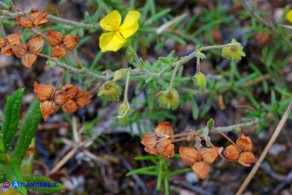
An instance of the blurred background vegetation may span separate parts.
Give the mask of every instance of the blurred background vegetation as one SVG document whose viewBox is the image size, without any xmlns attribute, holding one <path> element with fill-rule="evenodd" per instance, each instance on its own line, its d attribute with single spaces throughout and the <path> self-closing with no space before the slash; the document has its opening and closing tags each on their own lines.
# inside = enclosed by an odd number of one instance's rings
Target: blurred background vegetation
<svg viewBox="0 0 292 195">
<path fill-rule="evenodd" d="M 43 1 L 32 0 L 28 1 L 14 1 L 15 8 L 23 10 L 40 9 L 59 17 L 94 25 L 109 12 L 116 9 L 124 16 L 130 10 L 135 9 L 141 13 L 139 30 L 131 40 L 132 47 L 143 61 L 144 66 L 156 73 L 168 66 L 158 58 L 165 57 L 173 61 L 194 51 L 197 46 L 227 44 L 234 38 L 243 45 L 246 57 L 237 63 L 228 61 L 221 57 L 220 49 L 205 52 L 207 58 L 201 62 L 201 70 L 207 77 L 207 91 L 203 94 L 195 87 L 192 78 L 196 71 L 196 60 L 192 60 L 180 67 L 174 85 L 180 95 L 180 105 L 177 110 L 171 111 L 160 108 L 155 96 L 158 92 L 167 88 L 173 70 L 167 71 L 160 79 L 143 75 L 130 78 L 129 98 L 132 111 L 129 116 L 129 124 L 123 128 L 116 119 L 120 102 L 114 103 L 102 100 L 95 95 L 92 102 L 86 107 L 71 115 L 59 111 L 46 122 L 41 121 L 36 134 L 36 150 L 34 172 L 45 176 L 44 168 L 51 169 L 69 151 L 68 140 L 73 141 L 72 125 L 83 132 L 80 136 L 84 139 L 96 138 L 90 146 L 90 151 L 99 157 L 99 161 L 88 158 L 82 151 L 78 151 L 62 168 L 49 176 L 65 186 L 66 190 L 76 194 L 131 194 L 146 193 L 156 194 L 168 191 L 172 194 L 234 194 L 250 170 L 235 163 L 227 163 L 220 160 L 213 165 L 208 178 L 202 182 L 177 158 L 169 160 L 146 156 L 140 141 L 142 133 L 153 130 L 159 122 L 170 121 L 177 133 L 204 127 L 209 119 L 213 118 L 217 126 L 226 126 L 255 119 L 259 119 L 259 125 L 254 128 L 241 129 L 251 137 L 255 146 L 255 155 L 259 156 L 292 98 L 292 84 L 291 27 L 284 15 L 292 6 L 289 0 L 252 1 L 220 0 L 175 1 L 171 0 L 158 1 L 150 0 L 139 1 L 99 0 L 77 1 L 79 0 Z M 112 52 L 102 53 L 98 45 L 98 39 L 102 31 L 98 28 L 90 29 L 51 22 L 36 29 L 44 33 L 50 30 L 56 30 L 64 34 L 79 35 L 80 39 L 74 53 L 90 71 L 101 74 L 129 67 L 134 68 L 138 66 L 129 49 L 123 49 L 116 53 Z M 39 59 L 31 70 L 22 66 L 17 58 L 0 55 L 0 125 L 2 125 L 4 108 L 7 97 L 19 88 L 25 88 L 21 115 L 24 116 L 28 106 L 34 98 L 33 85 L 35 81 L 55 86 L 62 73 L 61 69 L 46 65 L 45 59 Z M 292 194 L 291 175 L 292 171 L 291 128 L 292 124 L 290 120 L 270 152 L 264 163 L 247 190 L 255 194 Z M 87 91 L 103 83 L 86 76 L 66 73 L 65 81 L 73 84 Z M 22 29 L 17 26 L 16 20 L 2 20 L 7 35 L 20 30 L 24 41 L 33 36 L 35 32 L 28 29 Z M 149 166 L 155 167 L 146 176 L 134 174 L 126 176 L 127 172 Z M 219 146 L 225 146 L 229 143 L 217 135 L 212 135 L 212 142 Z M 60 60 L 78 68 L 78 62 L 68 54 Z M 42 53 L 50 55 L 50 47 L 45 47 Z M 237 138 L 238 132 L 227 134 L 232 138 Z M 166 181 L 156 176 L 163 174 L 167 176 Z M 124 87 L 124 78 L 117 83 Z M 156 184 L 163 181 L 162 186 Z M 108 162 L 102 164 L 100 160 Z"/>
</svg>

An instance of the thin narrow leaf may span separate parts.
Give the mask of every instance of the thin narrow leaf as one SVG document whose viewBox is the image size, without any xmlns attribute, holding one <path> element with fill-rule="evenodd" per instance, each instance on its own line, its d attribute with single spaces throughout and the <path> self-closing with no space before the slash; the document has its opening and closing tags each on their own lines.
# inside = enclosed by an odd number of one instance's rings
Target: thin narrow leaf
<svg viewBox="0 0 292 195">
<path fill-rule="evenodd" d="M 61 191 L 64 187 L 63 185 L 52 180 L 46 177 L 42 176 L 31 176 L 29 177 L 24 177 L 25 181 L 28 182 L 27 185 L 31 183 L 32 184 L 40 183 L 45 184 L 46 184 L 47 187 L 43 186 L 42 187 L 35 185 L 34 186 L 32 185 L 28 188 L 30 188 L 36 191 L 43 193 L 49 194 Z"/>
<path fill-rule="evenodd" d="M 12 161 L 16 163 L 19 167 L 21 164 L 22 160 L 24 157 L 33 137 L 35 136 L 35 132 L 41 119 L 40 103 L 37 101 L 33 101 L 27 113 L 23 128 L 22 129 L 17 143 L 15 148 L 13 158 L 12 156 Z"/>
<path fill-rule="evenodd" d="M 5 107 L 5 118 L 3 126 L 3 145 L 5 154 L 9 149 L 13 141 L 14 136 L 17 130 L 18 125 L 20 118 L 20 108 L 22 100 L 24 90 L 23 88 L 18 90 L 13 94 L 14 95 L 9 96 Z"/>
</svg>

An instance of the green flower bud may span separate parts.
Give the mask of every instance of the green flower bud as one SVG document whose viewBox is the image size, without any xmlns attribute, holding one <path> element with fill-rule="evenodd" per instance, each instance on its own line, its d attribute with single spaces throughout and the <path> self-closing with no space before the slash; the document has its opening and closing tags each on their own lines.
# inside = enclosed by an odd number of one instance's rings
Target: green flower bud
<svg viewBox="0 0 292 195">
<path fill-rule="evenodd" d="M 53 68 L 57 66 L 57 65 L 54 61 L 48 60 L 47 62 L 46 60 L 46 65 L 47 65 L 51 68 Z"/>
<path fill-rule="evenodd" d="M 196 54 L 197 58 L 200 58 L 202 60 L 206 59 L 206 58 L 205 54 L 199 51 L 197 51 Z"/>
<path fill-rule="evenodd" d="M 124 102 L 120 105 L 119 110 L 119 116 L 116 117 L 120 120 L 122 126 L 126 126 L 128 122 L 128 116 L 130 109 L 129 103 L 128 102 Z"/>
<path fill-rule="evenodd" d="M 122 69 L 115 71 L 113 81 L 116 81 L 123 77 L 125 75 L 126 71 L 125 69 Z"/>
<path fill-rule="evenodd" d="M 222 50 L 222 56 L 227 59 L 230 60 L 237 61 L 241 60 L 241 57 L 245 57 L 245 53 L 243 52 L 243 48 L 240 43 L 239 43 L 234 39 L 233 38 L 231 43 L 235 44 L 235 46 L 229 47 L 224 47 Z"/>
<path fill-rule="evenodd" d="M 167 109 L 176 110 L 178 108 L 179 104 L 179 95 L 176 89 L 172 88 L 171 90 L 166 90 L 162 92 L 161 93 L 158 98 L 158 100 L 160 107 Z"/>
<path fill-rule="evenodd" d="M 209 130 L 213 128 L 214 126 L 214 121 L 215 120 L 211 119 L 207 122 L 207 126 Z"/>
<path fill-rule="evenodd" d="M 102 98 L 103 99 L 110 101 L 119 101 L 119 96 L 121 95 L 121 91 L 122 91 L 121 87 L 114 82 L 112 81 L 111 81 L 103 84 L 99 89 L 98 96 Z"/>
<path fill-rule="evenodd" d="M 193 77 L 193 81 L 194 80 L 196 86 L 199 87 L 201 92 L 204 93 L 206 89 L 206 86 L 207 84 L 205 75 L 203 73 L 199 72 L 200 73 L 196 73 Z"/>
</svg>

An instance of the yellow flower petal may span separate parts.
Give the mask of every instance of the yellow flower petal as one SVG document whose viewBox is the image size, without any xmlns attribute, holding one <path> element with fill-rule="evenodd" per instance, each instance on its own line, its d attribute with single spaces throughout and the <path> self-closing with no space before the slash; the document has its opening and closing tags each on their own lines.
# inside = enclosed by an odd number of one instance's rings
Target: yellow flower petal
<svg viewBox="0 0 292 195">
<path fill-rule="evenodd" d="M 292 23 L 292 9 L 288 11 L 286 15 L 286 19 L 291 23 Z"/>
<path fill-rule="evenodd" d="M 140 17 L 140 13 L 137 11 L 131 10 L 133 11 L 129 11 L 123 23 L 120 27 L 120 31 L 124 38 L 128 38 L 130 37 L 137 31 L 139 26 L 138 21 Z"/>
<path fill-rule="evenodd" d="M 115 31 L 119 30 L 119 29 L 121 22 L 121 16 L 119 12 L 115 10 L 114 11 L 104 17 L 100 22 L 100 24 L 101 28 L 107 31 Z"/>
<path fill-rule="evenodd" d="M 116 51 L 120 49 L 126 42 L 127 40 L 123 38 L 119 32 L 120 31 L 116 31 L 114 32 L 110 32 L 104 33 L 100 36 L 99 41 L 99 45 L 101 49 L 102 52 L 111 51 Z"/>
</svg>

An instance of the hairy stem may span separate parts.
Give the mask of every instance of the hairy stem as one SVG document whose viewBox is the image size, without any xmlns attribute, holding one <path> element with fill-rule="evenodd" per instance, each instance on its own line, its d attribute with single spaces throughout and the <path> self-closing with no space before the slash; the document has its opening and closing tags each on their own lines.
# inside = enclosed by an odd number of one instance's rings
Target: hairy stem
<svg viewBox="0 0 292 195">
<path fill-rule="evenodd" d="M 128 69 L 127 72 L 126 82 L 125 87 L 124 98 L 124 102 L 128 102 L 128 92 L 130 77 L 131 73 L 131 69 Z"/>
<path fill-rule="evenodd" d="M 169 87 L 169 91 L 172 89 L 175 78 L 180 65 L 182 64 L 178 63 L 175 65 L 175 66 L 170 82 Z"/>
</svg>

